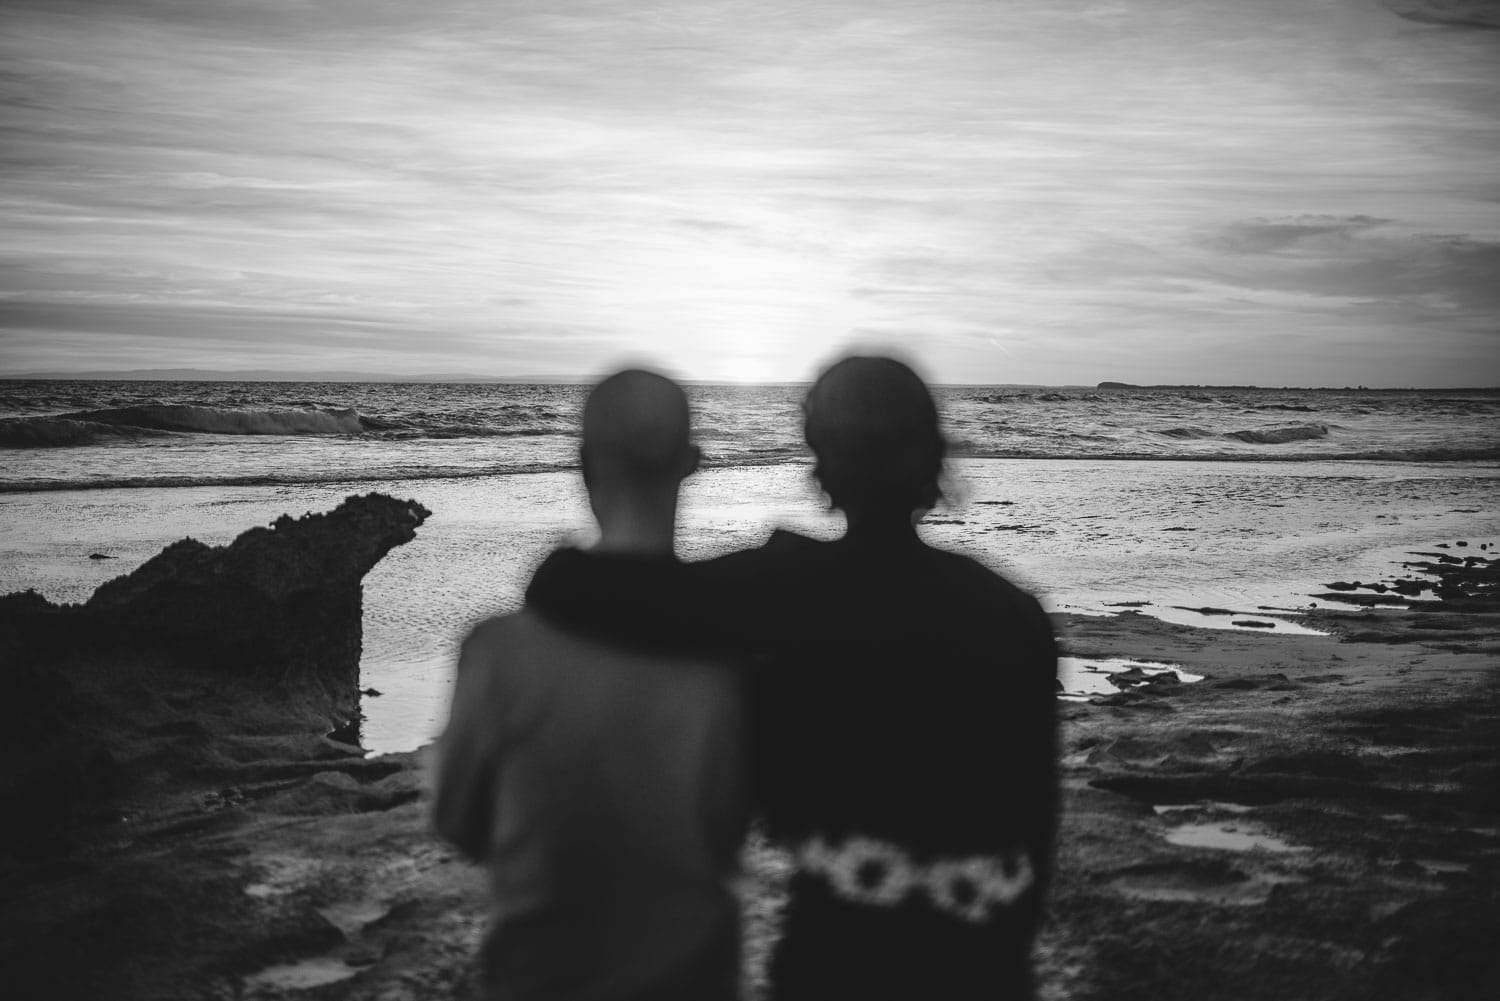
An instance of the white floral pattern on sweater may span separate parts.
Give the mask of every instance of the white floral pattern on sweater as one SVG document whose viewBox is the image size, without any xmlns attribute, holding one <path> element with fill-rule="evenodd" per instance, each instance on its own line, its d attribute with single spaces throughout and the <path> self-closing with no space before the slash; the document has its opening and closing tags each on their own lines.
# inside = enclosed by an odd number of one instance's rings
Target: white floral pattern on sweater
<svg viewBox="0 0 1500 1001">
<path fill-rule="evenodd" d="M 1026 853 L 1014 852 L 1004 856 L 977 855 L 919 863 L 899 845 L 866 836 L 854 836 L 832 846 L 819 834 L 798 843 L 792 850 L 799 870 L 823 878 L 840 898 L 872 906 L 895 907 L 915 892 L 923 893 L 934 909 L 975 924 L 987 920 L 993 907 L 1011 905 L 1035 882 L 1034 870 Z"/>
</svg>

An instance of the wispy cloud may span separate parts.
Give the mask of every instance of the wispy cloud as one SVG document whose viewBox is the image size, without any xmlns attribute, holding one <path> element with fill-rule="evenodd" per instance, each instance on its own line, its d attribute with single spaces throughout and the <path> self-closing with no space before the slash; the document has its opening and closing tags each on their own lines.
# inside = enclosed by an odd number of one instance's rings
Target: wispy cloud
<svg viewBox="0 0 1500 1001">
<path fill-rule="evenodd" d="M 639 6 L 581 0 L 529 5 L 439 0 L 414 5 L 280 0 L 10 0 L 0 17 L 0 370 L 61 367 L 93 345 L 144 365 L 266 363 L 290 356 L 314 366 L 587 373 L 619 354 L 655 356 L 687 376 L 799 378 L 840 345 L 873 338 L 906 344 L 936 378 L 965 381 L 1139 381 L 1388 382 L 1417 363 L 1438 382 L 1500 381 L 1500 361 L 1475 339 L 1500 326 L 1492 275 L 1499 236 L 1500 34 L 1414 23 L 1379 5 L 1207 2 L 828 2 L 689 0 Z M 1297 332 L 1295 353 L 1245 348 L 1270 332 Z"/>
</svg>

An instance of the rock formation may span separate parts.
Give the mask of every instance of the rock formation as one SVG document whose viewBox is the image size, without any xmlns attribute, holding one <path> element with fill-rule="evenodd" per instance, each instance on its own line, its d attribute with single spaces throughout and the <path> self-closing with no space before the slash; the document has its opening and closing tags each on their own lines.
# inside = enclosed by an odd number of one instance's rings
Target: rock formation
<svg viewBox="0 0 1500 1001">
<path fill-rule="evenodd" d="M 173 544 L 132 572 L 103 584 L 84 605 L 54 606 L 29 592 L 0 599 L 0 629 L 10 627 L 12 641 L 27 647 L 54 647 L 76 655 L 155 655 L 205 671 L 230 673 L 273 681 L 283 695 L 312 696 L 309 709 L 341 722 L 357 711 L 363 576 L 391 549 L 410 540 L 430 512 L 417 503 L 374 494 L 350 497 L 331 513 L 280 517 L 272 526 L 249 529 L 226 546 L 212 547 L 187 537 Z"/>
<path fill-rule="evenodd" d="M 131 573 L 104 583 L 84 605 L 53 605 L 32 591 L 0 597 L 0 673 L 8 692 L 0 704 L 0 811 L 15 823 L 0 822 L 0 840 L 48 837 L 78 818 L 103 810 L 123 781 L 135 785 L 244 776 L 357 716 L 362 620 L 362 577 L 391 549 L 410 540 L 429 513 L 422 505 L 375 494 L 348 497 L 334 512 L 279 518 L 272 526 L 249 529 L 228 545 L 212 547 L 191 539 L 177 541 Z M 313 757 L 335 753 L 314 748 Z"/>
</svg>

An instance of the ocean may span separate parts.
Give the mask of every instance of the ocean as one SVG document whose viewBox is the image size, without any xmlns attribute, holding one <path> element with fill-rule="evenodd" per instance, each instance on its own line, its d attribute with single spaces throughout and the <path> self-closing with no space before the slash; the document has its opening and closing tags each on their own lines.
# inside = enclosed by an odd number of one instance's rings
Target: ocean
<svg viewBox="0 0 1500 1001">
<path fill-rule="evenodd" d="M 32 587 L 54 601 L 76 602 L 184 535 L 216 545 L 280 515 L 331 509 L 346 495 L 374 490 L 420 501 L 434 513 L 413 542 L 395 550 L 366 578 L 363 683 L 382 694 L 364 700 L 363 743 L 375 752 L 409 749 L 431 739 L 444 719 L 455 645 L 474 619 L 517 607 L 531 569 L 559 542 L 587 543 L 591 522 L 576 470 L 576 426 L 586 387 L 575 385 L 42 381 L 0 381 L 0 594 Z M 1500 541 L 1500 390 L 1436 391 L 982 386 L 937 388 L 952 453 L 946 501 L 922 523 L 929 542 L 965 552 L 1038 592 L 1050 609 L 1104 615 L 1128 607 L 1172 621 L 1227 628 L 1235 621 L 1259 621 L 1267 632 L 1303 632 L 1297 617 L 1331 581 L 1390 580 L 1407 553 L 1462 541 L 1478 546 Z M 802 386 L 692 386 L 688 388 L 706 467 L 685 484 L 678 554 L 693 559 L 760 542 L 776 525 L 826 537 L 841 529 L 815 487 L 799 426 Z M 1232 609 L 1237 616 L 1203 614 L 1202 608 Z"/>
</svg>

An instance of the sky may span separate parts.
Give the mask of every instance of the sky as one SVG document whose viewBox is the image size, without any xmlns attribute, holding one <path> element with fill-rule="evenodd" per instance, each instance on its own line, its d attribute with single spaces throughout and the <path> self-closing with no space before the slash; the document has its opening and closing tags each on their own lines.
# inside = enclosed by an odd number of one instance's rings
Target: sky
<svg viewBox="0 0 1500 1001">
<path fill-rule="evenodd" d="M 1500 386 L 1500 25 L 1500 2 L 1479 0 L 593 0 L 8 0 L 0 8 L 0 374 L 170 367 L 585 377 L 631 362 L 699 380 L 801 381 L 842 351 L 900 351 L 938 383 Z"/>
</svg>

